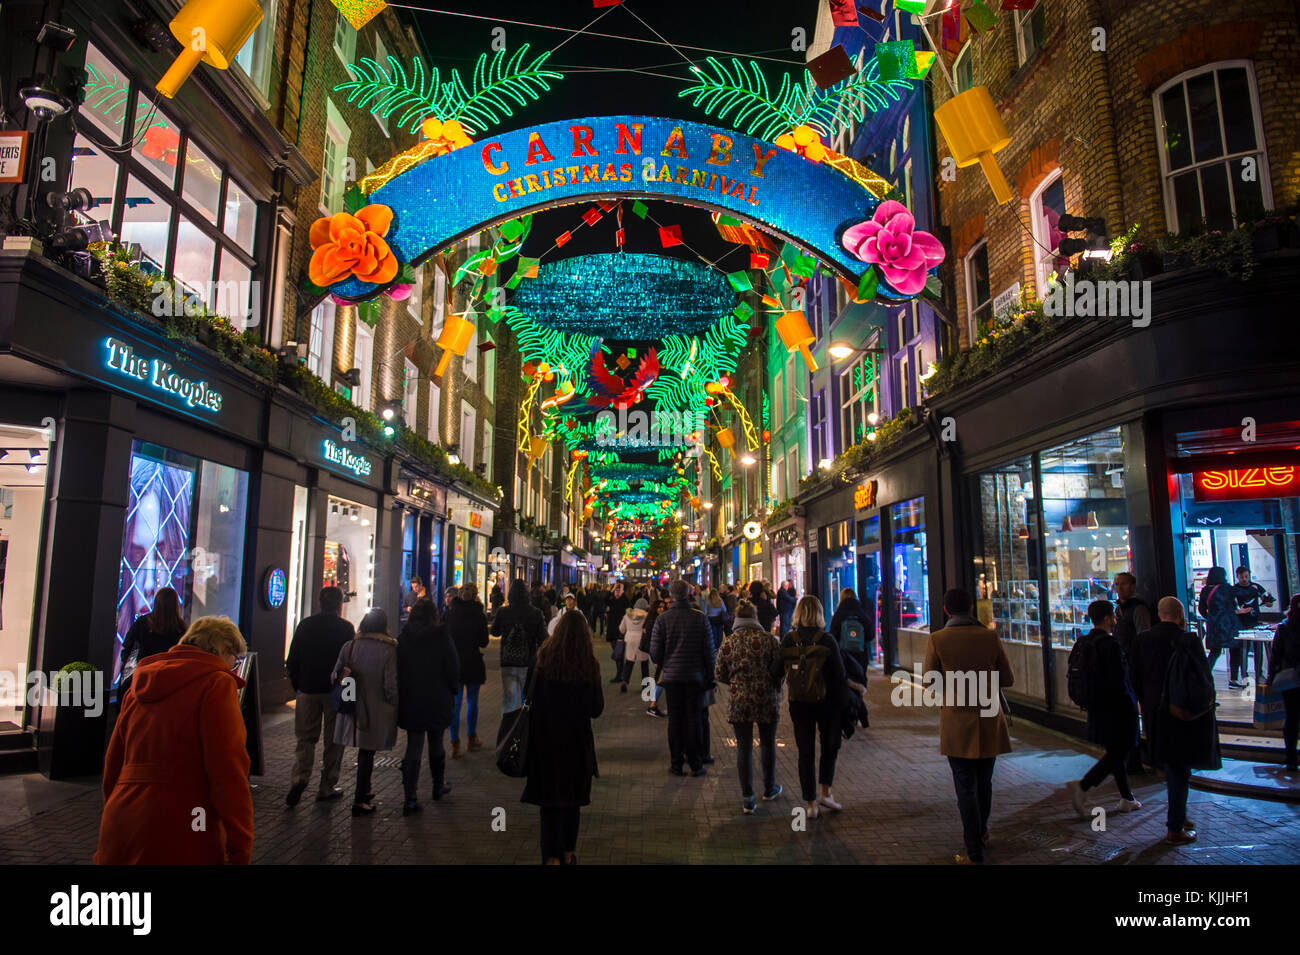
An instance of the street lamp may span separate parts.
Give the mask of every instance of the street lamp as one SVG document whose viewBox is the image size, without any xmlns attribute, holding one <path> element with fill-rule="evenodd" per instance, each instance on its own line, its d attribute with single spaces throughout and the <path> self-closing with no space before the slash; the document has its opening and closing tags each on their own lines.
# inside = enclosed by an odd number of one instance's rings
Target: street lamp
<svg viewBox="0 0 1300 955">
<path fill-rule="evenodd" d="M 756 463 L 756 459 L 752 455 L 747 453 L 740 458 L 740 463 L 745 466 L 751 466 Z"/>
</svg>

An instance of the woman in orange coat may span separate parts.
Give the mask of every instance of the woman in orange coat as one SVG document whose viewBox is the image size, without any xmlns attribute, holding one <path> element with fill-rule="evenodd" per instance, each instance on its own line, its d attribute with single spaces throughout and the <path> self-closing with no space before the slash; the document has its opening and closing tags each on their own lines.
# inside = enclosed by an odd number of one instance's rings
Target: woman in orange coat
<svg viewBox="0 0 1300 955">
<path fill-rule="evenodd" d="M 226 618 L 203 617 L 193 622 L 176 647 L 140 662 L 111 738 L 103 772 L 104 809 L 95 863 L 111 865 L 249 864 L 253 838 L 253 810 L 248 776 L 250 765 L 237 693 L 243 682 L 230 671 L 247 649 L 238 628 Z"/>
</svg>

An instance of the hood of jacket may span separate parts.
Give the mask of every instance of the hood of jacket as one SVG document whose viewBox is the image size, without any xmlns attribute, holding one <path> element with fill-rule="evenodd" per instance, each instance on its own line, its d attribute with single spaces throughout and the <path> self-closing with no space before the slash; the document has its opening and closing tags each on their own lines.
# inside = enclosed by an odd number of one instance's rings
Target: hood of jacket
<svg viewBox="0 0 1300 955">
<path fill-rule="evenodd" d="M 841 600 L 835 612 L 835 616 L 842 613 L 852 615 L 860 615 L 862 612 L 862 606 L 859 600 L 855 597 L 849 597 Z"/>
<path fill-rule="evenodd" d="M 526 605 L 531 603 L 531 597 L 528 589 L 523 580 L 516 578 L 510 585 L 507 598 L 508 603 L 512 605 Z"/>
<path fill-rule="evenodd" d="M 394 646 L 398 643 L 396 639 L 386 634 L 378 633 L 358 633 L 355 639 L 370 639 L 386 643 Z"/>
<path fill-rule="evenodd" d="M 640 622 L 644 620 L 648 614 L 648 611 L 640 608 L 634 608 L 627 611 L 625 615 L 627 618 L 634 622 Z"/>
<path fill-rule="evenodd" d="M 197 647 L 177 645 L 165 653 L 148 658 L 137 667 L 132 683 L 137 700 L 148 703 L 157 702 L 185 690 L 197 681 L 209 679 L 215 673 L 228 673 L 240 688 L 245 683 L 227 669 L 222 659 Z"/>
<path fill-rule="evenodd" d="M 734 632 L 739 630 L 748 629 L 757 630 L 761 632 L 765 630 L 756 618 L 750 617 L 737 617 L 733 622 L 732 628 Z"/>
</svg>

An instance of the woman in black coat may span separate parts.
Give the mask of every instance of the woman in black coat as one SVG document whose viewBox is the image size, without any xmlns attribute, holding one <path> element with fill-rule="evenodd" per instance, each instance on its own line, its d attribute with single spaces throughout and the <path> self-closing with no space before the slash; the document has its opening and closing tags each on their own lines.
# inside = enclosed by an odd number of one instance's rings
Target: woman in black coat
<svg viewBox="0 0 1300 955">
<path fill-rule="evenodd" d="M 454 643 L 460 662 L 461 671 L 450 722 L 450 735 L 453 759 L 463 755 L 459 739 L 459 729 L 462 700 L 466 702 L 467 749 L 473 751 L 483 747 L 477 733 L 479 689 L 486 681 L 486 669 L 481 650 L 489 645 L 488 621 L 483 606 L 479 601 L 477 584 L 471 582 L 464 585 L 444 615 L 443 623 Z"/>
<path fill-rule="evenodd" d="M 1238 674 L 1245 675 L 1244 654 L 1237 636 L 1239 627 L 1233 588 L 1228 582 L 1226 570 L 1221 567 L 1212 567 L 1208 573 L 1206 581 L 1198 600 L 1199 615 L 1206 620 L 1205 648 L 1208 654 L 1208 662 L 1211 673 L 1221 653 L 1225 648 L 1229 653 L 1229 688 L 1242 689 L 1246 685 L 1238 680 Z"/>
<path fill-rule="evenodd" d="M 771 633 L 774 623 L 778 617 L 778 612 L 774 602 L 762 581 L 753 581 L 749 587 L 750 600 L 754 605 L 758 621 L 765 631 Z"/>
<path fill-rule="evenodd" d="M 461 667 L 454 644 L 445 627 L 437 624 L 435 605 L 429 599 L 420 599 L 412 608 L 408 622 L 399 635 L 397 643 L 398 693 L 398 726 L 407 731 L 407 746 L 401 766 L 405 798 L 403 814 L 408 815 L 421 809 L 416 797 L 421 758 L 427 735 L 429 748 L 429 763 L 433 779 L 432 798 L 437 801 L 451 789 L 444 781 L 446 759 L 442 741 L 443 732 L 451 722 L 452 702 L 460 685 Z"/>
<path fill-rule="evenodd" d="M 533 678 L 526 771 L 527 783 L 520 801 L 540 806 L 542 864 L 575 864 L 580 807 L 590 804 L 591 780 L 598 775 L 591 720 L 600 716 L 604 706 L 603 689 L 586 616 L 575 610 L 565 612 L 555 630 L 538 649 Z"/>
<path fill-rule="evenodd" d="M 154 655 L 164 653 L 177 643 L 187 630 L 187 625 L 183 617 L 178 596 L 174 588 L 164 587 L 157 591 L 151 611 L 137 617 L 124 636 L 121 651 L 122 671 L 125 675 L 120 686 L 118 700 L 124 700 L 134 672 L 126 672 L 126 665 L 131 662 L 131 655 L 135 654 L 135 665 Z"/>
</svg>

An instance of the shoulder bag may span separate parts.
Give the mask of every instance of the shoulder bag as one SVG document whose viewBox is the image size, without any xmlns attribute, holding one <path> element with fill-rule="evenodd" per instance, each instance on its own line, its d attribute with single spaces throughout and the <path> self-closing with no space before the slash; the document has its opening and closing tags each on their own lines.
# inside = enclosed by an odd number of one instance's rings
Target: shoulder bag
<svg viewBox="0 0 1300 955">
<path fill-rule="evenodd" d="M 330 705 L 335 712 L 342 715 L 354 715 L 356 710 L 356 680 L 351 678 L 353 654 L 355 640 L 349 644 L 348 663 L 341 671 L 334 683 L 330 692 Z M 352 693 L 350 698 L 345 694 L 348 679 L 352 679 Z"/>
<path fill-rule="evenodd" d="M 496 753 L 497 766 L 504 775 L 514 778 L 524 778 L 527 774 L 527 755 L 529 742 L 530 716 L 536 677 L 535 667 L 530 673 L 524 690 L 521 708 L 503 715 L 501 722 L 502 731 L 499 737 Z"/>
</svg>

